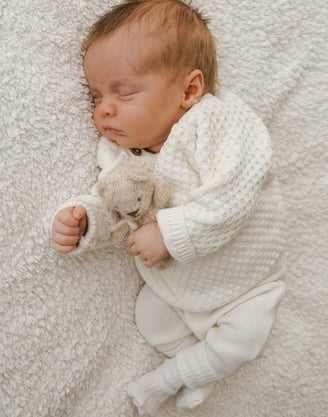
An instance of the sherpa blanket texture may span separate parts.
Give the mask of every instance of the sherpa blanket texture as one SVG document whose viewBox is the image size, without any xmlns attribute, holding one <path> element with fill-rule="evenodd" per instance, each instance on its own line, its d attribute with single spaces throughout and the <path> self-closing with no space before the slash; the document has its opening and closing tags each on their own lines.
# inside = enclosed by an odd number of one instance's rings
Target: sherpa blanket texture
<svg viewBox="0 0 328 417">
<path fill-rule="evenodd" d="M 162 359 L 137 332 L 134 320 L 134 305 L 141 283 L 131 258 L 125 251 L 101 250 L 80 257 L 58 256 L 50 249 L 49 223 L 55 208 L 70 197 L 89 191 L 97 178 L 96 151 L 97 136 L 88 107 L 88 96 L 81 65 L 80 45 L 91 23 L 112 5 L 113 1 L 91 0 L 0 0 L 0 168 L 0 269 L 0 417 L 135 417 L 137 413 L 126 393 L 127 383 L 157 366 Z M 211 26 L 218 43 L 220 86 L 239 94 L 263 119 L 270 131 L 275 155 L 274 166 L 282 185 L 288 214 L 287 279 L 287 294 L 281 306 L 275 327 L 261 358 L 245 366 L 233 376 L 219 382 L 214 395 L 201 406 L 191 411 L 177 413 L 171 401 L 157 417 L 326 417 L 328 408 L 327 369 L 328 180 L 328 34 L 328 2 L 324 0 L 193 0 L 211 19 Z"/>
</svg>

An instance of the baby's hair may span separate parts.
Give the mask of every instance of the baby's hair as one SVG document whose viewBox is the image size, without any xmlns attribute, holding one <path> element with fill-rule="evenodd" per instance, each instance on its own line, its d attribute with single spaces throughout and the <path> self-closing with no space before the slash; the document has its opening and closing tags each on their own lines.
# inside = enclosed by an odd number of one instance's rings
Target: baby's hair
<svg viewBox="0 0 328 417">
<path fill-rule="evenodd" d="M 208 27 L 208 21 L 199 10 L 181 0 L 126 0 L 111 9 L 108 13 L 99 18 L 91 28 L 89 33 L 83 43 L 82 48 L 85 53 L 93 42 L 106 37 L 116 30 L 124 26 L 130 27 L 135 24 L 139 24 L 139 26 L 149 38 L 153 40 L 156 47 L 150 49 L 148 59 L 143 64 L 142 71 L 159 71 L 163 69 L 169 70 L 175 79 L 186 70 L 191 71 L 195 69 L 201 70 L 204 76 L 205 93 L 209 92 L 215 94 L 217 86 L 217 73 L 218 69 L 215 40 Z"/>
</svg>

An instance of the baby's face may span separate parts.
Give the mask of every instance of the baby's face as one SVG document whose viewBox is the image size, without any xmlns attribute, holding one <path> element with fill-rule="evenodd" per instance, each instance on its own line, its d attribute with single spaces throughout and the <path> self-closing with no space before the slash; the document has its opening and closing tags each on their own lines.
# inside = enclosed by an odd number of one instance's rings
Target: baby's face
<svg viewBox="0 0 328 417">
<path fill-rule="evenodd" d="M 182 80 L 168 81 L 168 76 L 163 72 L 138 71 L 138 65 L 147 53 L 145 44 L 140 33 L 136 36 L 134 32 L 128 32 L 124 27 L 117 30 L 107 38 L 95 41 L 87 50 L 84 61 L 85 74 L 88 82 L 94 105 L 93 116 L 95 124 L 101 135 L 125 148 L 144 148 L 154 152 L 158 152 L 169 134 L 172 127 L 186 111 L 181 105 L 184 94 Z"/>
</svg>

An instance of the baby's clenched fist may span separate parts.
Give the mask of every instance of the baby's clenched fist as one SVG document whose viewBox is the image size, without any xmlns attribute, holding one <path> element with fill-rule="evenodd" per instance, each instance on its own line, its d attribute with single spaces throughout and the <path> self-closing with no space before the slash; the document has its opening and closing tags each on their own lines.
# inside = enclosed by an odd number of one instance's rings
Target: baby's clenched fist
<svg viewBox="0 0 328 417">
<path fill-rule="evenodd" d="M 58 253 L 63 254 L 67 254 L 73 251 L 76 247 L 80 239 L 87 231 L 87 216 L 85 208 L 81 206 L 77 206 L 75 207 L 70 207 L 62 209 L 56 215 L 52 227 L 52 241 L 54 250 Z"/>
</svg>

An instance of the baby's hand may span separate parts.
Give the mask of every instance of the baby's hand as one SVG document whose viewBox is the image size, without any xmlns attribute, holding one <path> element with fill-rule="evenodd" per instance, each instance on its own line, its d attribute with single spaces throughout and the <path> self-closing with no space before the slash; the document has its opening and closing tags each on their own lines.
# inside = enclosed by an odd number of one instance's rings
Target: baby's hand
<svg viewBox="0 0 328 417">
<path fill-rule="evenodd" d="M 60 210 L 55 217 L 52 227 L 52 237 L 53 247 L 56 252 L 62 254 L 67 254 L 75 249 L 80 239 L 87 231 L 87 217 L 85 208 L 81 206 L 70 207 Z"/>
<path fill-rule="evenodd" d="M 137 230 L 130 235 L 127 240 L 127 244 L 129 248 L 131 254 L 135 256 L 139 256 L 143 261 L 145 266 L 149 268 L 154 266 L 158 264 L 169 256 L 169 253 L 166 247 L 161 233 L 157 223 L 150 223 L 142 226 Z"/>
</svg>

